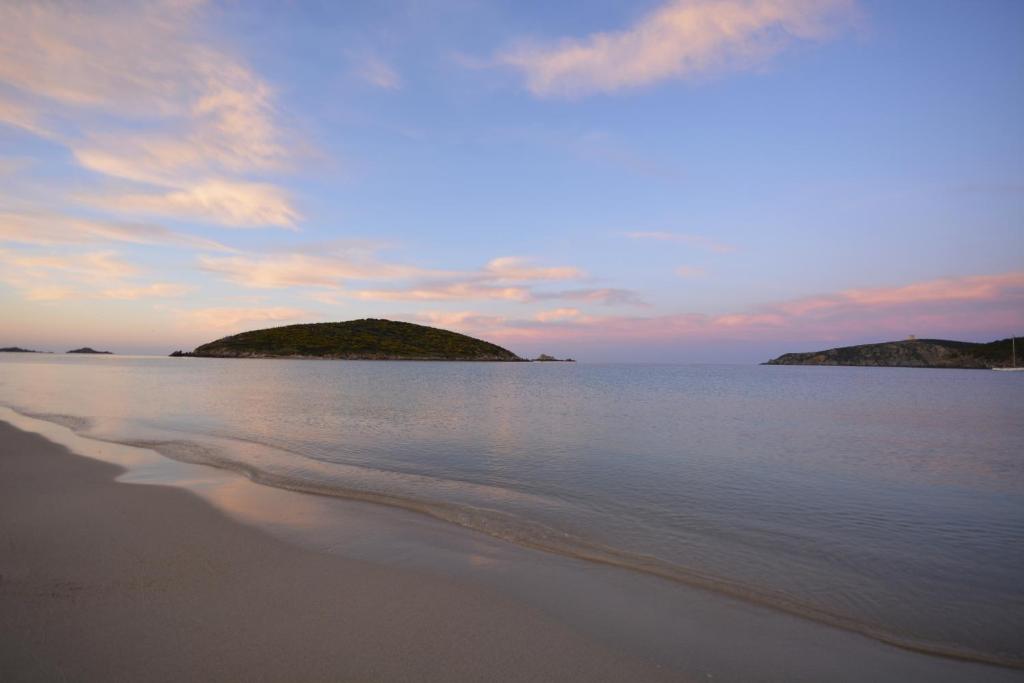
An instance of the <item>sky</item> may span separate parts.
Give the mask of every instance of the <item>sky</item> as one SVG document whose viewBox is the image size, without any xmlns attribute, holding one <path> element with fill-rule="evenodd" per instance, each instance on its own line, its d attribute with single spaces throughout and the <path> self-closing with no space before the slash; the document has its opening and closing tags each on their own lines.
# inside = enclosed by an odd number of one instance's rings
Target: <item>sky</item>
<svg viewBox="0 0 1024 683">
<path fill-rule="evenodd" d="M 126 353 L 166 354 L 240 331 L 296 323 L 378 317 L 435 325 L 481 337 L 524 355 L 546 353 L 592 361 L 681 362 L 760 362 L 781 353 L 916 336 L 985 341 L 1024 333 L 1024 3 L 1014 0 L 596 0 L 535 3 L 478 0 L 46 2 L 0 2 L 0 344 L 60 351 L 85 345 Z"/>
</svg>

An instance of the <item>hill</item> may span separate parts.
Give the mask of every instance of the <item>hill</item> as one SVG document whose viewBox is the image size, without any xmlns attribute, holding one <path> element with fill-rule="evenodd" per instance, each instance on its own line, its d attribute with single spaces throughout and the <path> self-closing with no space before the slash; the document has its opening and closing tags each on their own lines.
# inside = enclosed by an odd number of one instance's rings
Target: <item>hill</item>
<svg viewBox="0 0 1024 683">
<path fill-rule="evenodd" d="M 66 353 L 71 354 L 89 354 L 108 355 L 112 355 L 112 352 L 108 351 L 100 351 L 93 349 L 90 347 L 83 347 L 81 348 L 75 349 L 67 351 Z"/>
<path fill-rule="evenodd" d="M 978 343 L 932 339 L 921 339 L 878 343 L 836 348 L 820 351 L 801 353 L 788 353 L 767 362 L 766 365 L 820 365 L 949 368 L 986 369 L 995 366 L 1009 366 L 1011 362 L 1011 340 L 1007 339 L 984 343 Z"/>
<path fill-rule="evenodd" d="M 465 335 L 432 327 L 380 319 L 362 319 L 352 321 L 293 325 L 250 331 L 230 336 L 199 346 L 190 355 L 177 352 L 172 355 L 189 355 L 201 357 L 264 358 L 309 358 L 371 360 L 452 360 L 475 361 L 522 361 L 519 357 L 502 347 Z"/>
</svg>

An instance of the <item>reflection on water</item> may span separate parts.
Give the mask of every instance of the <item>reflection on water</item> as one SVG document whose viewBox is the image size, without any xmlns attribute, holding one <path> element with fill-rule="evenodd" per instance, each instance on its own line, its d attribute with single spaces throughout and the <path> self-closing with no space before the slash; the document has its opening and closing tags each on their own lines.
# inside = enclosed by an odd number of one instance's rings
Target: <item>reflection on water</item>
<svg viewBox="0 0 1024 683">
<path fill-rule="evenodd" d="M 856 368 L 631 366 L 206 360 L 202 359 L 25 357 L 0 358 L 0 402 L 24 412 L 63 415 L 66 424 L 91 436 L 153 446 L 171 457 L 234 468 L 263 483 L 396 504 L 535 547 L 643 568 L 673 578 L 708 585 L 903 643 L 974 656 L 1024 661 L 1024 466 L 1024 432 L 1014 410 L 1024 396 L 1024 383 L 1006 373 Z M 219 488 L 224 508 L 245 491 Z"/>
</svg>

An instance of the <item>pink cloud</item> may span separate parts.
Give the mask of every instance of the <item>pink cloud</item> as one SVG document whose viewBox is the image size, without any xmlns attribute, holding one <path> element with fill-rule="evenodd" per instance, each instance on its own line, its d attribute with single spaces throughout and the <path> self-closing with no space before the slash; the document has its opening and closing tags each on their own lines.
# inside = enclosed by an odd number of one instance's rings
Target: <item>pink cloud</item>
<svg viewBox="0 0 1024 683">
<path fill-rule="evenodd" d="M 288 307 L 244 308 L 222 307 L 206 308 L 178 311 L 179 322 L 191 329 L 196 328 L 219 331 L 239 331 L 241 327 L 250 324 L 266 323 L 268 325 L 299 321 L 315 317 L 310 311 Z"/>
<path fill-rule="evenodd" d="M 670 79 L 694 79 L 725 71 L 755 68 L 797 41 L 820 41 L 829 37 L 853 16 L 853 0 L 669 0 L 623 30 L 595 33 L 582 38 L 566 38 L 551 45 L 523 44 L 498 56 L 498 62 L 523 71 L 529 91 L 539 96 L 578 96 L 619 91 L 648 85 Z"/>
<path fill-rule="evenodd" d="M 500 281 L 514 281 L 518 282 L 535 280 L 548 281 L 577 279 L 584 277 L 585 273 L 578 268 L 565 266 L 559 267 L 540 267 L 533 265 L 525 259 L 517 257 L 500 257 L 489 262 L 484 270 L 486 274 Z"/>
<path fill-rule="evenodd" d="M 701 267 L 689 266 L 684 265 L 676 268 L 674 272 L 679 277 L 687 279 L 698 278 L 703 277 L 706 273 L 705 269 Z"/>
<path fill-rule="evenodd" d="M 1008 273 L 999 275 L 990 275 L 959 278 L 947 278 L 912 284 L 900 287 L 848 290 L 840 294 L 848 301 L 861 305 L 876 305 L 880 306 L 935 301 L 981 301 L 996 298 L 1006 289 L 1024 287 L 1024 273 Z"/>
<path fill-rule="evenodd" d="M 874 337 L 882 339 L 904 338 L 908 335 L 960 337 L 965 335 L 1009 333 L 1024 326 L 1024 271 L 1000 274 L 945 278 L 898 286 L 847 290 L 832 294 L 764 305 L 755 310 L 717 315 L 686 313 L 657 316 L 551 316 L 544 319 L 503 320 L 493 328 L 479 330 L 500 343 L 527 340 L 543 341 L 669 343 L 697 340 L 766 340 L 837 341 Z"/>
<path fill-rule="evenodd" d="M 572 308 L 560 308 L 552 310 L 542 311 L 535 315 L 535 319 L 540 322 L 547 322 L 578 319 L 581 315 L 580 309 Z"/>
</svg>

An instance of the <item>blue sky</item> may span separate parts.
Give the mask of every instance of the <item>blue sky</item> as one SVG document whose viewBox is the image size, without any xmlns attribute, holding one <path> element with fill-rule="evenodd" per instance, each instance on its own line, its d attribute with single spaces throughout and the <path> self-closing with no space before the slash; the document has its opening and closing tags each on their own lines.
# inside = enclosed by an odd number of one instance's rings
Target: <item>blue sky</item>
<svg viewBox="0 0 1024 683">
<path fill-rule="evenodd" d="M 494 340 L 524 354 L 550 352 L 594 360 L 755 361 L 781 352 L 911 335 L 986 340 L 1024 331 L 1024 6 L 1018 2 L 855 2 L 843 0 L 699 0 L 563 3 L 472 2 L 288 3 L 184 2 L 149 3 L 10 3 L 0 14 L 0 343 L 56 349 L 87 344 L 123 351 L 164 353 L 245 329 L 307 321 L 386 317 L 439 325 Z"/>
</svg>

